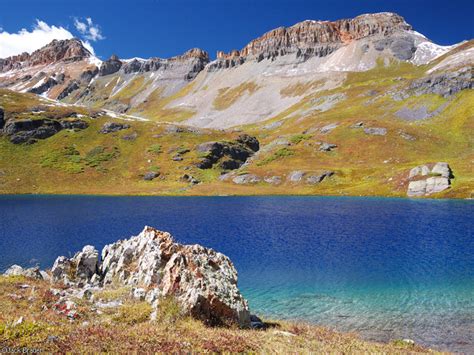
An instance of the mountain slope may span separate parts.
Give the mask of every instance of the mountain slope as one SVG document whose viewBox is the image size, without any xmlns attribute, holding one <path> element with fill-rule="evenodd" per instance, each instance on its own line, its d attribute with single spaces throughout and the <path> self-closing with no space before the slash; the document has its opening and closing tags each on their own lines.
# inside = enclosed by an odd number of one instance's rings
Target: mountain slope
<svg viewBox="0 0 474 355">
<path fill-rule="evenodd" d="M 114 56 L 101 64 L 75 40 L 55 42 L 31 55 L 0 60 L 0 87 L 0 105 L 6 111 L 0 123 L 5 135 L 0 140 L 0 192 L 29 192 L 139 194 L 337 194 L 405 196 L 408 188 L 434 182 L 437 193 L 425 193 L 432 197 L 470 197 L 474 186 L 473 162 L 474 101 L 473 90 L 474 40 L 451 46 L 438 46 L 416 32 L 397 14 L 383 13 L 332 22 L 305 21 L 294 26 L 270 31 L 240 50 L 226 54 L 219 52 L 216 60 L 210 61 L 206 52 L 195 48 L 179 57 L 123 60 Z M 431 171 L 437 162 L 447 162 L 452 172 L 448 178 L 431 172 L 416 176 L 411 170 Z M 258 147 L 248 138 L 240 136 L 245 132 L 258 140 Z M 116 130 L 108 122 L 124 125 Z"/>
</svg>

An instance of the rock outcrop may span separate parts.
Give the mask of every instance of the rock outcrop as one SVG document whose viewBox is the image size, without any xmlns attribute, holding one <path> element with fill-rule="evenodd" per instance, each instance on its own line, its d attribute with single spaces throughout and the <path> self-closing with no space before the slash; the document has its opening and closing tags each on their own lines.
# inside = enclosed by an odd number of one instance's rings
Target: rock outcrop
<svg viewBox="0 0 474 355">
<path fill-rule="evenodd" d="M 203 157 L 197 165 L 198 168 L 203 169 L 207 169 L 212 168 L 213 165 L 220 162 L 220 167 L 225 170 L 233 170 L 242 166 L 250 156 L 259 150 L 259 143 L 256 138 L 243 133 L 234 141 L 227 142 L 227 141 L 218 142 L 214 141 L 200 144 L 196 147 L 196 151 Z"/>
<path fill-rule="evenodd" d="M 84 129 L 88 127 L 88 123 L 86 121 L 79 119 L 72 119 L 68 118 L 63 120 L 43 119 L 33 119 L 7 120 L 3 128 L 3 134 L 9 137 L 10 141 L 15 144 L 31 144 L 37 142 L 38 139 L 45 139 L 54 135 L 64 129 Z"/>
<path fill-rule="evenodd" d="M 408 178 L 410 180 L 408 186 L 407 195 L 410 197 L 426 196 L 443 191 L 449 188 L 451 184 L 451 179 L 454 178 L 452 171 L 448 164 L 444 162 L 439 162 L 435 164 L 429 164 L 418 166 L 410 170 Z"/>
<path fill-rule="evenodd" d="M 409 91 L 414 93 L 415 95 L 434 94 L 440 95 L 444 97 L 449 97 L 463 90 L 474 88 L 473 69 L 471 68 L 466 68 L 458 71 L 431 75 L 413 81 L 409 86 Z"/>
<path fill-rule="evenodd" d="M 166 59 L 158 58 L 152 58 L 144 60 L 142 59 L 133 59 L 124 63 L 121 70 L 126 74 L 151 72 L 161 70 L 167 70 L 165 69 L 173 70 L 173 67 L 184 65 L 188 67 L 188 71 L 184 75 L 184 80 L 191 80 L 195 78 L 199 72 L 203 70 L 205 66 L 209 63 L 209 57 L 208 53 L 198 48 L 194 48 L 181 55 Z"/>
<path fill-rule="evenodd" d="M 12 265 L 5 271 L 4 275 L 7 276 L 22 276 L 35 279 L 43 279 L 43 275 L 38 267 L 34 267 L 25 269 L 22 267 L 18 265 Z"/>
<path fill-rule="evenodd" d="M 99 132 L 103 134 L 113 133 L 122 130 L 130 128 L 130 125 L 121 123 L 113 122 L 106 122 L 103 126 Z"/>
<path fill-rule="evenodd" d="M 117 55 L 112 55 L 109 59 L 103 62 L 99 70 L 99 76 L 103 76 L 112 74 L 118 72 L 122 66 L 122 62 L 120 60 Z"/>
<path fill-rule="evenodd" d="M 56 260 L 51 271 L 53 280 L 75 288 L 106 287 L 114 282 L 134 287 L 133 292 L 134 296 L 147 300 L 156 309 L 163 297 L 172 296 L 177 300 L 184 312 L 211 325 L 227 325 L 236 324 L 242 327 L 251 327 L 250 316 L 247 302 L 240 293 L 237 284 L 237 271 L 228 257 L 211 249 L 198 245 L 183 245 L 175 242 L 170 234 L 146 226 L 143 231 L 137 236 L 104 246 L 100 258 L 98 251 L 91 246 L 86 246 L 71 259 L 62 256 Z"/>
</svg>

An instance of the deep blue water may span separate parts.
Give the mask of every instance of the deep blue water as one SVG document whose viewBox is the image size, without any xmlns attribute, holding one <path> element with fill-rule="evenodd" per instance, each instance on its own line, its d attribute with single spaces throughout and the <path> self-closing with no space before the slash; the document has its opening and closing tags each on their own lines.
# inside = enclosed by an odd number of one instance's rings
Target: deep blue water
<svg viewBox="0 0 474 355">
<path fill-rule="evenodd" d="M 0 272 L 13 263 L 26 266 L 38 263 L 43 268 L 50 267 L 57 255 L 71 255 L 85 244 L 91 244 L 99 248 L 118 239 L 138 234 L 146 224 L 170 232 L 182 243 L 199 243 L 225 253 L 232 259 L 239 272 L 239 284 L 254 313 L 276 319 L 301 319 L 345 331 L 356 331 L 367 339 L 384 340 L 408 338 L 435 348 L 474 352 L 474 203 L 466 201 L 357 198 L 291 197 L 137 197 L 49 196 L 0 196 Z"/>
</svg>

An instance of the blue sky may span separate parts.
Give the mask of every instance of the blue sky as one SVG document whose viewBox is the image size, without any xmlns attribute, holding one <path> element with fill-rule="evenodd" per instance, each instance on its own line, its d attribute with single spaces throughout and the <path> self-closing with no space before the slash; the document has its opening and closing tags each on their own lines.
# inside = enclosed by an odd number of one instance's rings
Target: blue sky
<svg viewBox="0 0 474 355">
<path fill-rule="evenodd" d="M 90 42 L 98 56 L 104 59 L 115 53 L 123 58 L 156 56 L 167 57 L 180 54 L 190 48 L 198 47 L 208 51 L 214 58 L 216 50 L 228 51 L 234 48 L 239 49 L 246 45 L 249 41 L 274 28 L 281 26 L 289 26 L 306 19 L 334 20 L 353 17 L 363 13 L 386 11 L 398 12 L 418 31 L 424 34 L 438 44 L 451 44 L 474 37 L 474 0 L 373 0 L 351 1 L 285 0 L 134 0 L 125 1 L 87 0 L 3 0 L 0 15 L 0 26 L 5 34 L 13 34 L 24 28 L 30 31 L 37 25 L 36 20 L 40 20 L 49 26 L 67 30 L 72 34 Z"/>
</svg>

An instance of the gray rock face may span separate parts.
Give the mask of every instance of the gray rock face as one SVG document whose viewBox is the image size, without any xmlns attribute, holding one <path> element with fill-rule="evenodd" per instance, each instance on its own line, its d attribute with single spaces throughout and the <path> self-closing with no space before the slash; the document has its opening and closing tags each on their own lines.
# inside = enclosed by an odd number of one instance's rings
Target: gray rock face
<svg viewBox="0 0 474 355">
<path fill-rule="evenodd" d="M 416 50 L 416 49 L 413 37 L 405 36 L 399 37 L 395 36 L 393 37 L 387 38 L 380 40 L 374 42 L 374 48 L 379 51 L 382 51 L 387 48 L 391 51 L 394 57 L 400 60 L 408 60 L 412 58 Z"/>
<path fill-rule="evenodd" d="M 426 184 L 427 186 L 426 180 L 420 180 L 416 181 L 413 181 L 409 182 L 407 194 L 410 197 L 422 196 L 426 194 Z"/>
<path fill-rule="evenodd" d="M 63 129 L 78 130 L 82 130 L 88 128 L 89 124 L 85 121 L 80 119 L 65 119 L 60 121 L 61 126 Z"/>
<path fill-rule="evenodd" d="M 443 162 L 439 162 L 435 164 L 430 168 L 427 164 L 425 165 L 418 166 L 410 170 L 408 180 L 417 179 L 414 181 L 409 181 L 407 195 L 410 197 L 426 196 L 443 191 L 449 188 L 451 184 L 451 179 L 454 177 L 451 169 L 447 163 Z M 421 177 L 428 177 L 424 179 L 419 179 Z"/>
<path fill-rule="evenodd" d="M 35 143 L 39 139 L 45 139 L 59 132 L 62 128 L 61 124 L 57 121 L 44 119 L 24 119 L 22 120 L 9 120 L 5 125 L 3 131 L 9 137 L 11 142 L 15 144 L 27 143 L 28 144 Z"/>
<path fill-rule="evenodd" d="M 364 129 L 364 132 L 369 135 L 378 135 L 382 136 L 386 135 L 387 131 L 387 129 L 386 128 L 370 127 Z"/>
<path fill-rule="evenodd" d="M 72 80 L 64 90 L 58 95 L 57 99 L 60 100 L 64 99 L 65 98 L 70 95 L 73 91 L 78 90 L 80 87 L 77 81 L 73 80 Z"/>
<path fill-rule="evenodd" d="M 5 271 L 4 275 L 7 276 L 23 276 L 28 278 L 39 279 L 43 279 L 41 272 L 38 267 L 34 267 L 25 269 L 18 265 L 12 265 Z"/>
<path fill-rule="evenodd" d="M 99 76 L 103 76 L 108 75 L 115 73 L 120 70 L 121 66 L 122 68 L 122 63 L 116 55 L 112 55 L 109 59 L 103 62 L 99 70 Z"/>
<path fill-rule="evenodd" d="M 130 128 L 130 125 L 121 123 L 113 122 L 106 122 L 103 126 L 99 132 L 105 134 L 111 133 Z"/>
<path fill-rule="evenodd" d="M 413 92 L 415 95 L 434 94 L 440 95 L 444 97 L 448 97 L 455 94 L 460 91 L 467 89 L 471 89 L 474 87 L 473 72 L 471 69 L 463 69 L 458 71 L 439 74 L 435 74 L 415 80 L 409 85 L 409 91 Z"/>
<path fill-rule="evenodd" d="M 87 245 L 83 247 L 82 251 L 77 253 L 73 258 L 73 261 L 76 267 L 76 277 L 80 279 L 90 280 L 95 273 L 96 275 L 99 271 L 99 253 L 92 245 Z"/>
<path fill-rule="evenodd" d="M 242 185 L 243 184 L 252 184 L 257 183 L 261 181 L 260 177 L 257 176 L 253 174 L 242 174 L 244 175 L 239 175 L 233 178 L 232 181 L 236 184 Z"/>
<path fill-rule="evenodd" d="M 429 174 L 430 172 L 430 170 L 428 166 L 426 165 L 422 165 L 411 169 L 409 175 L 409 179 L 410 179 L 417 176 L 425 176 Z"/>
<path fill-rule="evenodd" d="M 449 178 L 443 177 L 431 177 L 426 180 L 426 194 L 429 195 L 435 193 L 440 192 L 449 188 L 450 186 L 450 182 Z"/>
<path fill-rule="evenodd" d="M 240 293 L 237 284 L 237 272 L 229 258 L 222 254 L 199 245 L 182 245 L 175 242 L 170 234 L 146 226 L 143 231 L 137 236 L 108 245 L 103 248 L 100 261 L 96 259 L 97 252 L 91 247 L 86 247 L 71 260 L 61 256 L 55 262 L 52 272 L 56 280 L 66 280 L 69 285 L 82 282 L 98 282 L 99 286 L 117 282 L 134 287 L 133 296 L 151 302 L 153 307 L 158 307 L 160 297 L 174 296 L 184 312 L 211 325 L 224 325 L 237 324 L 243 327 L 250 327 L 250 314 L 247 302 Z M 96 274 L 84 281 L 81 275 L 89 274 L 96 267 Z M 75 265 L 82 265 L 81 270 L 74 271 Z M 74 275 L 69 281 L 66 275 Z M 85 288 L 91 288 L 86 284 Z"/>
<path fill-rule="evenodd" d="M 200 71 L 202 71 L 209 61 L 209 57 L 208 53 L 198 48 L 194 48 L 181 55 L 167 59 L 157 58 L 152 58 L 145 60 L 141 60 L 135 59 L 123 64 L 121 71 L 126 74 L 137 73 L 142 73 L 161 70 L 162 71 L 167 70 L 183 73 L 184 79 L 189 81 L 195 78 Z"/>
<path fill-rule="evenodd" d="M 77 281 L 90 281 L 94 275 L 99 273 L 100 262 L 99 259 L 99 253 L 93 246 L 87 245 L 79 252 L 75 254 L 73 258 L 69 259 L 63 256 L 57 258 L 51 270 L 53 280 L 57 282 L 60 281 L 66 282 Z"/>
<path fill-rule="evenodd" d="M 306 173 L 303 171 L 292 171 L 287 177 L 287 179 L 288 181 L 296 183 L 296 182 L 300 182 L 303 178 Z"/>
<path fill-rule="evenodd" d="M 62 120 L 42 119 L 32 119 L 8 120 L 3 127 L 3 134 L 9 137 L 10 141 L 15 144 L 20 144 L 24 143 L 29 144 L 35 143 L 39 139 L 45 139 L 54 135 L 63 129 L 84 129 L 88 127 L 88 123 L 84 120 L 67 118 Z"/>
<path fill-rule="evenodd" d="M 436 174 L 446 178 L 451 178 L 453 177 L 451 169 L 448 164 L 449 163 L 443 162 L 439 162 L 435 164 L 431 171 L 432 174 Z"/>
<path fill-rule="evenodd" d="M 54 86 L 58 84 L 58 80 L 57 82 L 53 77 L 52 79 L 51 77 L 46 80 L 41 85 L 34 87 L 28 91 L 28 92 L 36 94 L 42 94 L 44 93 Z"/>
</svg>

